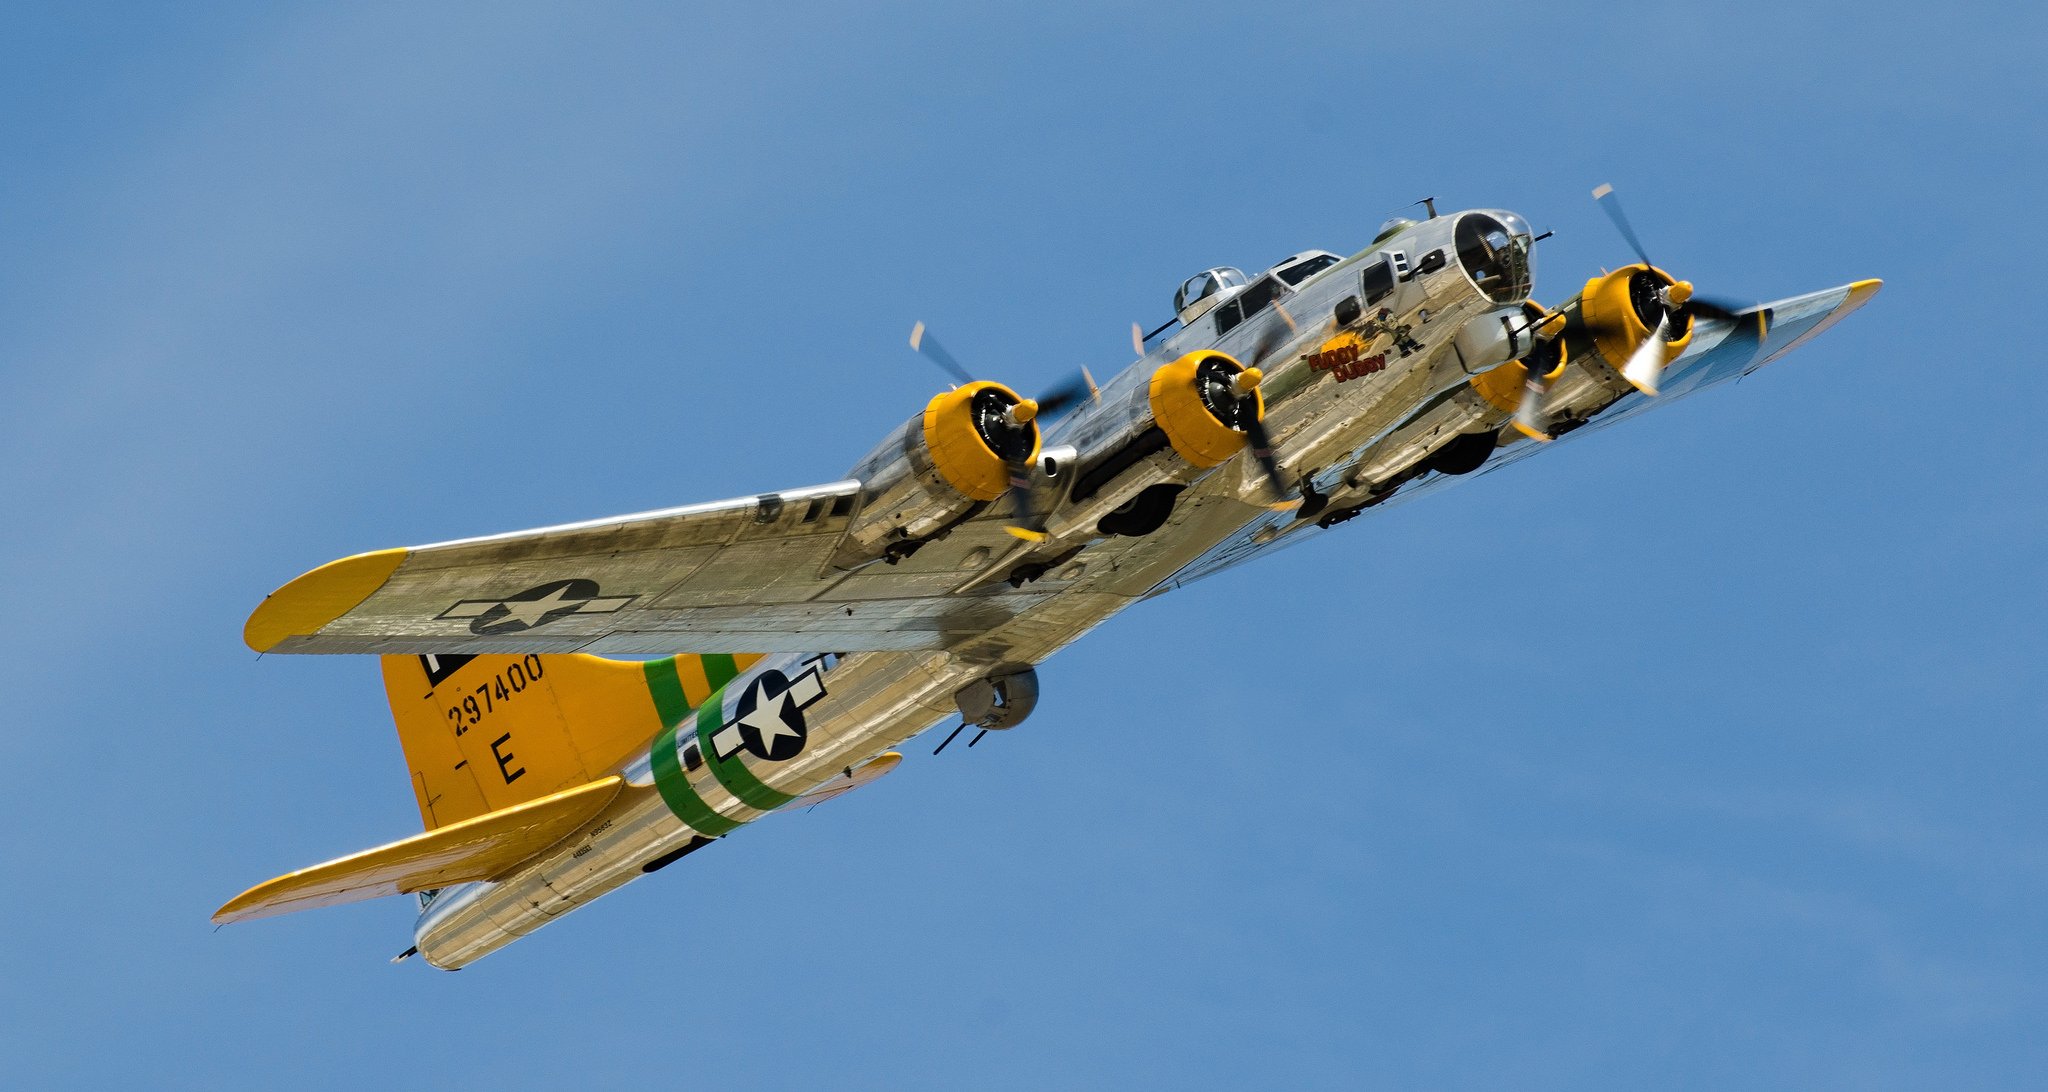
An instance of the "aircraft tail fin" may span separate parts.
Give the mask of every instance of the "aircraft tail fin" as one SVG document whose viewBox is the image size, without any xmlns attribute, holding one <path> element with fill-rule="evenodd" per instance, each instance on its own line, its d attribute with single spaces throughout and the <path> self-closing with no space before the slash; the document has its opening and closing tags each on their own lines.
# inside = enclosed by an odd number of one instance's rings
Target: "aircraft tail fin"
<svg viewBox="0 0 2048 1092">
<path fill-rule="evenodd" d="M 385 686 L 425 828 L 432 830 L 593 782 L 618 769 L 656 734 L 761 658 L 756 655 L 684 655 L 646 662 L 611 660 L 583 654 L 390 655 L 381 657 Z"/>
</svg>

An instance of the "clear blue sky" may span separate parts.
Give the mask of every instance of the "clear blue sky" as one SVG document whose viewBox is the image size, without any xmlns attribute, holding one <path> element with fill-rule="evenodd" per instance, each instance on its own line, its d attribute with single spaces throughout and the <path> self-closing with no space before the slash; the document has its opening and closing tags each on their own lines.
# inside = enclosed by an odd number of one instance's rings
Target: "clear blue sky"
<svg viewBox="0 0 2048 1092">
<path fill-rule="evenodd" d="M 2041 1079 L 2048 993 L 2043 450 L 2038 435 L 2045 19 L 1970 5 L 1036 5 L 236 6 L 9 6 L 0 37 L 0 557 L 10 578 L 0 742 L 7 896 L 0 904 L 0 1082 L 13 1087 L 837 1087 L 2010 1088 Z M 832 480 L 942 381 L 902 343 L 919 318 L 980 369 L 1023 386 L 1126 361 L 1128 324 L 1164 320 L 1177 281 L 1210 264 L 1258 267 L 1308 246 L 1352 252 L 1407 201 L 1515 208 L 1546 229 L 1537 295 L 1553 302 L 1626 253 L 1587 195 L 1613 181 L 1658 260 L 1717 294 L 1766 298 L 1881 275 L 1887 291 L 1842 327 L 1760 375 L 1134 610 L 1048 663 L 1035 720 L 970 752 L 926 753 L 870 791 L 758 826 L 457 975 L 383 962 L 409 943 L 412 909 L 399 899 L 212 931 L 210 910 L 256 880 L 415 831 L 418 822 L 372 662 L 255 656 L 238 641 L 245 615 L 277 583 L 341 554 Z"/>
</svg>

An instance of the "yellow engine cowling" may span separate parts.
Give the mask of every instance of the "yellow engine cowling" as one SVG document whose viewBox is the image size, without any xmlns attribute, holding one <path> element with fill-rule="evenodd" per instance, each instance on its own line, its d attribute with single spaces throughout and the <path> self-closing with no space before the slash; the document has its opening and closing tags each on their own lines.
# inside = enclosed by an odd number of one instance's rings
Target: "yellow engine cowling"
<svg viewBox="0 0 2048 1092">
<path fill-rule="evenodd" d="M 879 556 L 900 560 L 1006 495 L 1012 466 L 1037 460 L 1041 444 L 1035 405 L 1001 384 L 977 380 L 931 398 L 923 411 L 900 426 L 848 473 L 863 484 L 861 507 L 834 563 L 845 569 Z"/>
<path fill-rule="evenodd" d="M 1657 268 L 1635 263 L 1589 281 L 1582 294 L 1580 309 L 1581 324 L 1592 334 L 1591 345 L 1608 366 L 1619 371 L 1642 342 L 1653 334 L 1653 321 L 1645 322 L 1644 313 L 1658 314 L 1657 292 L 1678 282 Z M 1691 314 L 1679 311 L 1675 336 L 1667 336 L 1664 352 L 1667 365 L 1687 347 L 1693 332 Z"/>
<path fill-rule="evenodd" d="M 998 406 L 1014 407 L 1025 401 L 1001 384 L 980 380 L 938 395 L 929 401 L 922 417 L 923 438 L 933 469 L 954 489 L 974 501 L 992 501 L 1002 497 L 1009 487 L 1009 465 L 1004 456 L 992 448 L 984 418 Z M 1029 422 L 1029 448 L 1020 461 L 1035 461 L 1042 443 L 1035 422 Z"/>
<path fill-rule="evenodd" d="M 1245 430 L 1231 420 L 1246 411 L 1255 419 L 1263 417 L 1264 400 L 1256 385 L 1258 376 L 1224 353 L 1197 350 L 1161 367 L 1153 373 L 1148 394 L 1154 422 L 1165 434 L 1174 451 L 1192 465 L 1207 469 L 1221 464 L 1245 446 Z M 1251 389 L 1248 395 L 1224 394 L 1248 371 Z M 1247 410 L 1237 409 L 1248 396 L 1251 403 Z"/>
</svg>

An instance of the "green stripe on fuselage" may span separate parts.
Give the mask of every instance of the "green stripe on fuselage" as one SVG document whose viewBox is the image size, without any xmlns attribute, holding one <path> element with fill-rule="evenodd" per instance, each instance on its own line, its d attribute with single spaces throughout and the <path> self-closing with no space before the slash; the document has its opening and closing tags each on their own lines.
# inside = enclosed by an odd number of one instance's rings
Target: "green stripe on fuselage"
<svg viewBox="0 0 2048 1092">
<path fill-rule="evenodd" d="M 746 766 L 738 753 L 727 759 L 719 759 L 711 737 L 723 727 L 721 695 L 715 695 L 698 712 L 696 729 L 699 746 L 715 777 L 727 790 L 748 806 L 763 812 L 775 810 L 796 798 L 792 795 L 783 793 L 766 785 Z"/>
<path fill-rule="evenodd" d="M 676 728 L 668 727 L 658 734 L 651 746 L 650 762 L 657 789 L 673 814 L 693 829 L 709 837 L 721 837 L 743 824 L 739 821 L 728 818 L 714 811 L 691 786 L 679 760 L 675 739 Z"/>
<path fill-rule="evenodd" d="M 717 812 L 696 792 L 681 764 L 676 743 L 677 727 L 687 721 L 691 712 L 677 669 L 675 657 L 645 663 L 644 675 L 663 727 L 651 744 L 649 758 L 657 790 L 674 815 L 695 830 L 710 837 L 721 837 L 743 824 Z M 701 661 L 714 691 L 704 704 L 704 709 L 717 710 L 722 706 L 719 689 L 737 673 L 731 656 L 704 656 Z"/>
</svg>

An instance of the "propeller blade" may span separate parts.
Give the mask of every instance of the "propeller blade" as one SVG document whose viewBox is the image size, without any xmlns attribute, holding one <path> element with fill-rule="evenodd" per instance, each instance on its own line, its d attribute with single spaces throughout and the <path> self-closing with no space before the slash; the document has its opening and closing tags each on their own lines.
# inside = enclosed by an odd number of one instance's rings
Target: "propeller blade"
<svg viewBox="0 0 2048 1092">
<path fill-rule="evenodd" d="M 1035 462 L 1027 459 L 1007 463 L 1009 480 L 1008 496 L 1012 506 L 1012 520 L 1005 528 L 1011 535 L 1028 542 L 1043 541 L 1047 536 L 1043 521 L 1033 502 Z M 1030 402 L 1027 421 L 1036 422 L 1041 427 L 1085 399 L 1099 400 L 1099 394 L 1092 377 L 1084 366 L 1074 375 Z"/>
<path fill-rule="evenodd" d="M 936 338 L 929 335 L 924 322 L 916 322 L 908 342 L 912 348 L 936 363 L 964 384 L 976 382 L 974 376 L 938 343 Z"/>
<path fill-rule="evenodd" d="M 1760 341 L 1766 331 L 1767 319 L 1755 305 L 1702 296 L 1692 292 L 1690 283 L 1680 281 L 1665 288 L 1666 304 L 1677 304 L 1675 310 L 1667 310 L 1660 318 L 1657 333 L 1637 348 L 1623 371 L 1623 376 L 1646 394 L 1655 395 L 1665 363 L 1662 343 L 1673 315 L 1702 317 L 1743 327 L 1752 315 L 1757 316 L 1756 333 Z M 1593 196 L 1644 265 L 1654 266 L 1629 222 L 1611 185 L 1603 184 L 1591 192 Z M 1599 337 L 1620 331 L 1587 324 L 1589 332 Z"/>
<path fill-rule="evenodd" d="M 1246 434 L 1248 448 L 1264 473 L 1269 487 L 1276 500 L 1270 507 L 1276 510 L 1288 510 L 1300 507 L 1301 499 L 1289 497 L 1278 466 L 1271 437 L 1262 420 L 1255 417 L 1248 422 Z"/>
<path fill-rule="evenodd" d="M 1085 399 L 1095 395 L 1095 388 L 1084 370 L 1043 394 L 1037 400 L 1040 417 L 1049 420 Z"/>
<path fill-rule="evenodd" d="M 1754 304 L 1741 304 L 1717 298 L 1694 295 L 1686 305 L 1686 310 L 1695 314 L 1722 321 L 1739 322 L 1754 310 Z"/>
<path fill-rule="evenodd" d="M 1599 204 L 1645 266 L 1654 266 L 1633 230 L 1623 211 L 1611 185 L 1604 183 L 1592 191 L 1592 196 Z"/>
<path fill-rule="evenodd" d="M 1268 357 L 1287 341 L 1294 328 L 1291 317 L 1281 310 L 1280 314 L 1288 320 L 1283 324 L 1270 324 L 1254 347 L 1248 365 L 1256 368 L 1263 367 Z"/>
<path fill-rule="evenodd" d="M 1554 438 L 1543 426 L 1541 408 L 1551 382 L 1534 368 L 1524 363 L 1527 374 L 1523 394 L 1512 422 L 1514 428 L 1526 436 L 1542 442 L 1549 442 Z"/>
<path fill-rule="evenodd" d="M 1652 334 L 1635 349 L 1622 372 L 1624 379 L 1646 395 L 1656 396 L 1665 364 L 1666 337 L 1669 327 L 1669 313 L 1660 316 L 1658 324 Z"/>
<path fill-rule="evenodd" d="M 1145 356 L 1144 337 L 1140 324 L 1134 322 L 1131 326 L 1132 342 L 1135 354 L 1140 357 Z"/>
<path fill-rule="evenodd" d="M 1009 496 L 1012 506 L 1012 521 L 1004 528 L 1009 534 L 1027 542 L 1041 542 L 1048 536 L 1032 502 L 1032 466 L 1028 461 L 1009 463 Z"/>
</svg>

